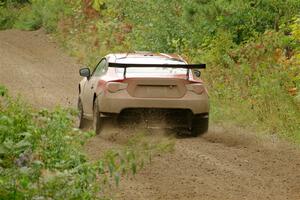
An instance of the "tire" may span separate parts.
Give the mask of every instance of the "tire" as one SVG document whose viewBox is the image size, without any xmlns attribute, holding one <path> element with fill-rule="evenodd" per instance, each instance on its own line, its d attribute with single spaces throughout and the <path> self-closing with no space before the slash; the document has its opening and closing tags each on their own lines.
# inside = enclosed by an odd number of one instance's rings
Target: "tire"
<svg viewBox="0 0 300 200">
<path fill-rule="evenodd" d="M 204 134 L 208 131 L 209 123 L 209 118 L 208 114 L 207 116 L 200 115 L 196 115 L 196 117 L 195 115 L 192 122 L 191 135 L 192 137 L 196 137 L 200 136 Z"/>
<path fill-rule="evenodd" d="M 94 129 L 96 134 L 100 134 L 101 130 L 102 132 L 103 124 L 103 119 L 101 117 L 99 110 L 98 101 L 96 97 L 94 104 L 93 121 L 93 129 Z"/>
<path fill-rule="evenodd" d="M 88 120 L 84 119 L 84 112 L 82 103 L 80 98 L 79 97 L 77 105 L 78 111 L 77 122 L 76 126 L 80 129 L 82 129 L 86 127 L 87 121 Z"/>
</svg>

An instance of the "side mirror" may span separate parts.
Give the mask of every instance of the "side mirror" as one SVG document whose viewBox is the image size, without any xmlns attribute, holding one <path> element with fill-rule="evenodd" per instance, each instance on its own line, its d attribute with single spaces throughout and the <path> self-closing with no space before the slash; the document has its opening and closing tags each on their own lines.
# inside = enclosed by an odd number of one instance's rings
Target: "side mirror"
<svg viewBox="0 0 300 200">
<path fill-rule="evenodd" d="M 89 78 L 90 76 L 90 69 L 88 68 L 81 68 L 79 71 L 80 76 Z"/>
<path fill-rule="evenodd" d="M 201 71 L 197 70 L 194 70 L 194 73 L 196 77 L 200 77 L 201 75 Z"/>
</svg>

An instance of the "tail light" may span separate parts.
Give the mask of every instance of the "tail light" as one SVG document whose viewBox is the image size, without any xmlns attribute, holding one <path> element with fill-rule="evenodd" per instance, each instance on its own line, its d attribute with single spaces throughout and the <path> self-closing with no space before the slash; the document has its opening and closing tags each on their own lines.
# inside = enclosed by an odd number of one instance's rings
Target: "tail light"
<svg viewBox="0 0 300 200">
<path fill-rule="evenodd" d="M 205 92 L 206 90 L 206 89 L 203 84 L 202 84 L 196 83 L 198 84 L 190 84 L 186 85 L 187 89 L 188 90 L 200 95 L 201 94 Z"/>
<path fill-rule="evenodd" d="M 118 91 L 126 89 L 128 85 L 127 83 L 115 82 L 108 82 L 106 85 L 107 90 L 112 93 L 118 92 Z"/>
</svg>

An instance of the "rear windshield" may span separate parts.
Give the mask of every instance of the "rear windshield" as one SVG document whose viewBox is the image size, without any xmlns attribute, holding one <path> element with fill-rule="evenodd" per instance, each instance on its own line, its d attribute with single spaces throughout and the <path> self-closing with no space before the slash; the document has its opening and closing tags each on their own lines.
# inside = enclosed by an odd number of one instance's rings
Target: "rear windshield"
<svg viewBox="0 0 300 200">
<path fill-rule="evenodd" d="M 126 77 L 165 77 L 177 75 L 186 75 L 187 73 L 187 69 L 185 68 L 178 68 L 158 67 L 130 67 L 126 69 Z M 150 56 L 146 57 L 127 57 L 119 59 L 118 58 L 119 63 L 124 63 L 131 64 L 129 63 L 142 64 L 148 63 L 157 64 L 180 64 L 185 65 L 186 63 L 182 61 L 170 58 L 158 57 L 153 56 Z M 124 68 L 115 68 L 118 76 L 123 76 L 124 72 Z"/>
<path fill-rule="evenodd" d="M 135 67 L 131 68 L 127 68 L 126 71 L 126 77 L 136 77 L 159 76 L 163 76 L 182 75 L 186 75 L 187 73 L 187 69 L 181 68 L 169 68 L 155 67 L 151 68 L 147 67 Z M 123 76 L 124 72 L 124 68 L 116 68 L 116 72 L 118 75 L 119 76 Z"/>
</svg>

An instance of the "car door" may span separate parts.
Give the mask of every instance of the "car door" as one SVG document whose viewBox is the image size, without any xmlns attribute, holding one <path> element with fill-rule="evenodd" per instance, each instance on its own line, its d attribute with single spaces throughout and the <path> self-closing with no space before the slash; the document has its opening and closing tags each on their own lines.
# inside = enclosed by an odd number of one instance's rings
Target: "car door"
<svg viewBox="0 0 300 200">
<path fill-rule="evenodd" d="M 97 65 L 91 75 L 89 79 L 86 83 L 84 87 L 82 98 L 82 102 L 85 115 L 91 117 L 93 114 L 93 105 L 94 95 L 96 92 L 96 88 L 98 83 L 101 78 L 105 73 L 107 69 L 107 62 L 106 58 L 103 58 Z"/>
</svg>

